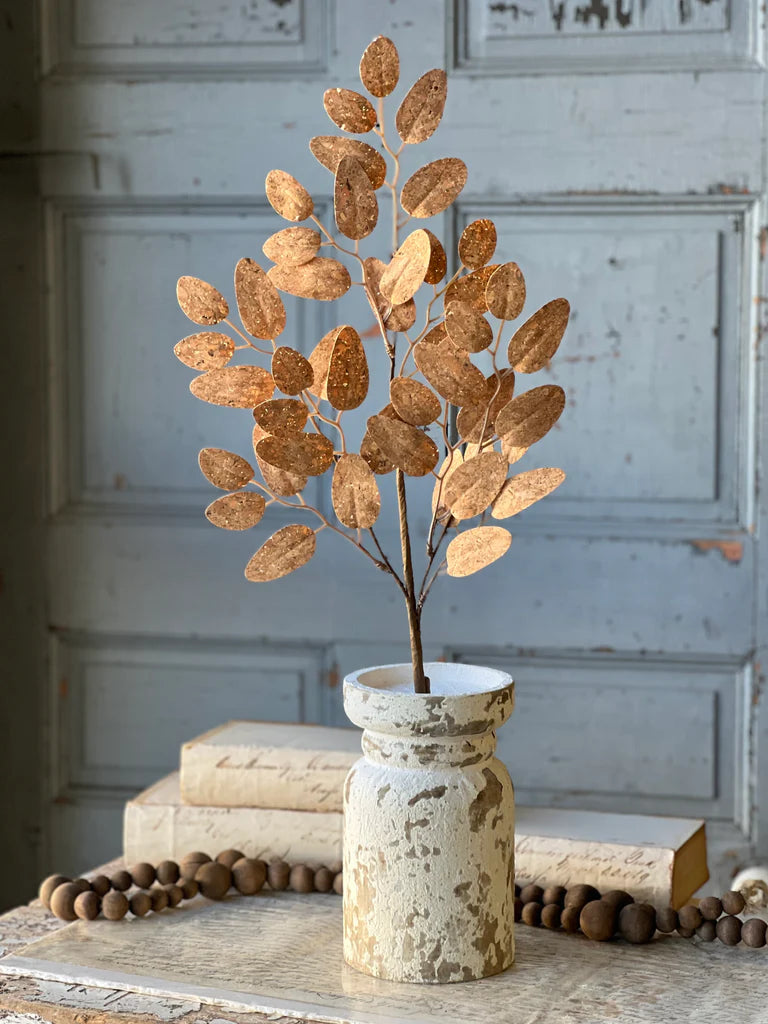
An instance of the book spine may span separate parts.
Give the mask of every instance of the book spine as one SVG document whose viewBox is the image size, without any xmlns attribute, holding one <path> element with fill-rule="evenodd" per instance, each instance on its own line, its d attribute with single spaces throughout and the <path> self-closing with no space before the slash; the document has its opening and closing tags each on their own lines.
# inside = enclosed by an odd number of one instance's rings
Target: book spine
<svg viewBox="0 0 768 1024">
<path fill-rule="evenodd" d="M 515 876 L 520 884 L 561 885 L 565 887 L 580 883 L 590 884 L 602 892 L 619 889 L 629 892 L 638 900 L 649 902 L 657 906 L 666 906 L 671 903 L 675 851 L 656 847 L 643 847 L 517 834 L 515 842 Z"/>
<path fill-rule="evenodd" d="M 251 807 L 341 813 L 343 784 L 349 770 L 360 755 L 342 752 L 305 752 L 292 756 L 283 752 L 217 748 L 213 751 L 208 747 L 191 745 L 182 749 L 181 768 L 181 798 L 187 804 L 218 807 Z"/>
<path fill-rule="evenodd" d="M 234 848 L 242 851 L 246 856 L 269 860 L 279 858 L 294 864 L 303 863 L 315 868 L 322 865 L 331 866 L 341 862 L 343 815 L 335 812 L 313 813 L 255 808 L 235 808 L 156 805 L 132 801 L 126 804 L 124 820 L 124 855 L 127 863 L 146 861 L 156 864 L 165 859 L 179 860 L 190 851 L 199 850 L 214 856 L 225 849 Z"/>
</svg>

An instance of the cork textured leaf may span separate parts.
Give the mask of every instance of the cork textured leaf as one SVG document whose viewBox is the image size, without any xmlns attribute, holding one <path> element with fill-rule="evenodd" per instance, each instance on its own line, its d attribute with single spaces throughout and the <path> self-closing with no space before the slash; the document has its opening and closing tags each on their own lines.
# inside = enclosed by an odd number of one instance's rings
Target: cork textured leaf
<svg viewBox="0 0 768 1024">
<path fill-rule="evenodd" d="M 235 270 L 235 291 L 240 318 L 247 332 L 256 338 L 266 340 L 274 339 L 282 332 L 286 324 L 286 312 L 278 292 L 261 267 L 253 259 L 243 258 L 238 263 Z"/>
<path fill-rule="evenodd" d="M 305 525 L 293 524 L 284 527 L 272 535 L 255 553 L 246 566 L 245 575 L 250 582 L 265 582 L 278 579 L 302 567 L 313 557 L 316 547 L 316 537 L 314 531 Z"/>
<path fill-rule="evenodd" d="M 317 136 L 310 140 L 309 147 L 314 157 L 334 175 L 341 159 L 345 156 L 350 156 L 356 159 L 363 168 L 372 186 L 376 190 L 382 186 L 386 178 L 387 165 L 383 156 L 366 142 L 341 136 Z"/>
<path fill-rule="evenodd" d="M 227 492 L 210 503 L 204 513 L 211 524 L 230 531 L 269 530 L 271 534 L 244 564 L 246 579 L 257 584 L 279 579 L 309 563 L 319 541 L 349 545 L 393 581 L 404 599 L 415 692 L 429 693 L 422 652 L 421 614 L 432 587 L 442 576 L 470 576 L 501 558 L 511 546 L 511 532 L 487 521 L 509 519 L 543 499 L 564 482 L 564 471 L 551 467 L 511 470 L 558 423 L 566 403 L 562 386 L 549 382 L 516 395 L 516 375 L 549 371 L 568 325 L 570 306 L 566 298 L 553 298 L 536 311 L 527 310 L 523 261 L 497 262 L 497 229 L 489 217 L 467 223 L 452 249 L 418 222 L 447 213 L 467 185 L 469 145 L 454 155 L 423 162 L 411 149 L 433 136 L 446 112 L 447 76 L 440 68 L 402 82 L 398 49 L 391 39 L 377 35 L 366 48 L 358 65 L 362 90 L 329 87 L 305 117 L 315 117 L 320 131 L 327 113 L 340 133 L 311 136 L 308 149 L 329 175 L 321 195 L 333 198 L 330 214 L 287 169 L 268 173 L 264 193 L 276 213 L 289 223 L 259 242 L 268 266 L 247 257 L 236 263 L 232 293 L 193 275 L 179 277 L 176 297 L 182 312 L 202 329 L 175 342 L 175 357 L 195 373 L 189 391 L 204 402 L 246 412 L 254 455 L 251 461 L 220 447 L 203 448 L 199 457 L 201 471 L 213 486 Z M 313 301 L 295 323 L 282 294 Z M 397 508 L 397 530 L 379 522 L 390 515 L 389 495 Z M 400 557 L 386 550 L 393 535 L 400 539 Z M 427 521 L 422 543 L 417 545 L 416 525 Z M 526 312 L 527 317 L 515 331 L 506 325 Z M 359 323 L 344 323 L 353 310 L 362 311 Z M 419 509 L 416 499 L 431 493 L 427 509 Z M 322 316 L 316 302 L 326 303 L 333 320 Z M 346 315 L 345 295 L 359 295 Z M 229 316 L 234 301 L 242 329 Z M 419 491 L 412 477 L 431 478 Z M 386 131 L 394 119 L 397 137 Z M 259 143 L 269 149 L 269 133 Z"/>
<path fill-rule="evenodd" d="M 179 341 L 174 348 L 174 353 L 181 362 L 193 369 L 200 371 L 224 367 L 232 358 L 235 351 L 235 343 L 229 336 L 215 332 L 201 332 L 186 337 Z"/>
</svg>

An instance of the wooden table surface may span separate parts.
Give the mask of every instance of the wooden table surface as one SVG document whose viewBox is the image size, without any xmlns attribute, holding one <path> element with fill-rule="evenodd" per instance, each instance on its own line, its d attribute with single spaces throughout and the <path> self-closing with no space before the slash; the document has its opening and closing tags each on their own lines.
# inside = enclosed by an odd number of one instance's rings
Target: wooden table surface
<svg viewBox="0 0 768 1024">
<path fill-rule="evenodd" d="M 198 1024 L 317 1021 L 383 1024 L 492 1021 L 496 1024 L 581 1024 L 716 1021 L 720 1024 L 766 1024 L 768 1020 L 768 951 L 660 936 L 648 946 L 634 947 L 620 941 L 598 944 L 583 937 L 518 926 L 516 965 L 504 975 L 481 982 L 440 986 L 399 986 L 360 975 L 341 962 L 341 901 L 333 896 L 264 893 L 252 899 L 234 897 L 216 904 L 199 899 L 153 918 L 62 925 L 36 902 L 0 917 L 0 1021 L 23 1024 Z M 36 948 L 21 954 L 22 947 L 37 940 Z"/>
</svg>

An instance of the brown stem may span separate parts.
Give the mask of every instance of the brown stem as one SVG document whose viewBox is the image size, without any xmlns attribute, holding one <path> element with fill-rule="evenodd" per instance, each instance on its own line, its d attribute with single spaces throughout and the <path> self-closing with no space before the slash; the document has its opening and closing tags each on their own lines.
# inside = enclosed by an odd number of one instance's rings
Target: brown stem
<svg viewBox="0 0 768 1024">
<path fill-rule="evenodd" d="M 415 692 L 423 694 L 430 692 L 429 683 L 424 671 L 421 631 L 421 614 L 416 598 L 410 540 L 407 517 L 407 509 L 404 472 L 397 468 L 396 473 L 396 482 L 403 567 L 403 578 L 405 585 L 405 599 L 409 628 L 414 688 Z"/>
</svg>

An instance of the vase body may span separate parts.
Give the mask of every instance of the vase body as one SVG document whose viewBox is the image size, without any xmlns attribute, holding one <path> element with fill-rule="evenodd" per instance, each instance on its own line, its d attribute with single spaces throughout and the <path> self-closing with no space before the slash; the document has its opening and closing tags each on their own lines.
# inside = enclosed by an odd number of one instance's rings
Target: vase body
<svg viewBox="0 0 768 1024">
<path fill-rule="evenodd" d="M 514 792 L 507 769 L 495 756 L 496 731 L 512 713 L 515 685 L 505 672 L 462 664 L 430 663 L 424 666 L 433 691 L 427 695 L 413 693 L 411 664 L 366 669 L 345 677 L 344 706 L 350 721 L 363 728 L 363 757 L 349 770 L 344 789 L 344 957 L 348 964 L 370 975 L 403 982 L 450 982 L 474 980 L 501 972 L 514 961 Z"/>
</svg>

